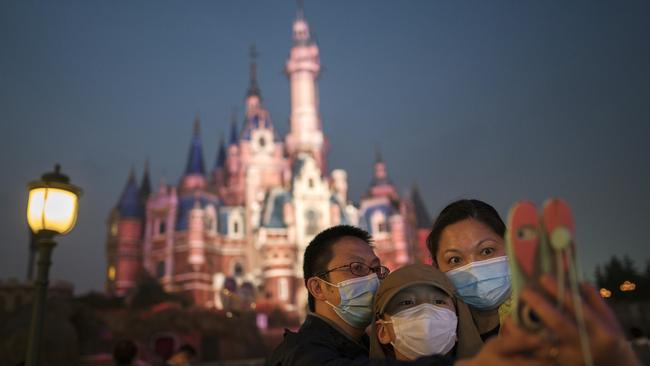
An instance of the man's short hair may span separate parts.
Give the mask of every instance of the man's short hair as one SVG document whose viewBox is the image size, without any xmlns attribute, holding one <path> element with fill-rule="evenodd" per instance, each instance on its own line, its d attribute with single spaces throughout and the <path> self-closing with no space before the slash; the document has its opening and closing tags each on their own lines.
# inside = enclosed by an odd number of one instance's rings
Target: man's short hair
<svg viewBox="0 0 650 366">
<path fill-rule="evenodd" d="M 304 252 L 303 267 L 303 276 L 306 287 L 309 279 L 320 273 L 325 271 L 333 256 L 331 247 L 343 237 L 350 236 L 358 238 L 372 246 L 372 236 L 367 232 L 357 227 L 346 225 L 337 225 L 329 228 L 321 232 L 309 243 Z M 308 291 L 308 302 L 310 311 L 315 311 L 315 300 L 312 295 Z"/>
</svg>

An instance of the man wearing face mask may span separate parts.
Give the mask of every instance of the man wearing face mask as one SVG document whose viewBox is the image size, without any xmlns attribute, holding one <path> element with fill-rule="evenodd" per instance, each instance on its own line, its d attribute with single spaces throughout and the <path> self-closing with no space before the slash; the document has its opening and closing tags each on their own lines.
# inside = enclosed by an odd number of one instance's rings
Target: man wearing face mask
<svg viewBox="0 0 650 366">
<path fill-rule="evenodd" d="M 365 331 L 373 319 L 372 302 L 380 281 L 388 275 L 389 269 L 381 265 L 371 246 L 371 237 L 367 232 L 355 227 L 342 225 L 330 228 L 318 234 L 306 248 L 304 256 L 304 274 L 305 284 L 309 292 L 309 314 L 297 333 L 287 331 L 281 344 L 277 347 L 268 361 L 267 365 L 450 365 L 451 361 L 443 356 L 430 356 L 414 362 L 404 362 L 393 359 L 369 360 L 369 339 Z"/>
</svg>

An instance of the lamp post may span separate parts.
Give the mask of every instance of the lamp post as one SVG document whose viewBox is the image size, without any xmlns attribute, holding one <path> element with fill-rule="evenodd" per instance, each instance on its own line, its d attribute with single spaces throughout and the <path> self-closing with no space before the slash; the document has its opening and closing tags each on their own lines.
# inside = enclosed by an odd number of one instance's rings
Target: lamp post
<svg viewBox="0 0 650 366">
<path fill-rule="evenodd" d="M 76 221 L 78 208 L 78 199 L 82 192 L 80 188 L 69 183 L 69 178 L 60 173 L 60 167 L 57 163 L 53 172 L 43 174 L 41 180 L 28 183 L 29 197 L 27 211 L 27 220 L 30 227 L 36 236 L 36 244 L 38 253 L 37 276 L 35 283 L 35 291 L 26 358 L 26 366 L 38 366 L 39 348 L 46 302 L 51 255 L 56 243 L 53 239 L 55 235 L 68 233 L 74 226 Z"/>
</svg>

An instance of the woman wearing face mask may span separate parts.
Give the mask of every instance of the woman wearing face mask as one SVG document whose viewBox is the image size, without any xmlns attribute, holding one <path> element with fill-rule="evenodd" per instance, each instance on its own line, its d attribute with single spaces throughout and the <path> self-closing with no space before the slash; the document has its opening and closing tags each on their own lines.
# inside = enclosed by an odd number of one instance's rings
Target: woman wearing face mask
<svg viewBox="0 0 650 366">
<path fill-rule="evenodd" d="M 448 355 L 454 358 L 466 358 L 474 355 L 483 344 L 466 304 L 453 298 L 453 287 L 442 273 L 433 267 L 422 264 L 413 264 L 401 268 L 390 274 L 381 284 L 375 297 L 374 308 L 375 319 L 370 340 L 370 357 L 375 359 L 392 358 L 404 361 L 435 354 Z"/>
<path fill-rule="evenodd" d="M 483 340 L 497 334 L 500 328 L 499 307 L 503 310 L 508 307 L 510 292 L 510 279 L 504 241 L 505 225 L 495 209 L 487 203 L 477 200 L 459 200 L 445 207 L 438 216 L 427 239 L 427 245 L 435 266 L 445 273 L 456 289 L 457 296 L 470 306 L 473 318 Z"/>
<path fill-rule="evenodd" d="M 427 241 L 434 265 L 444 272 L 455 287 L 457 296 L 470 306 L 473 318 L 483 340 L 498 333 L 500 328 L 500 312 L 503 316 L 509 312 L 510 278 L 504 244 L 505 226 L 495 209 L 486 203 L 478 200 L 459 200 L 444 208 L 436 220 Z M 522 297 L 538 315 L 553 336 L 549 338 L 524 331 L 501 316 L 508 325 L 506 334 L 487 343 L 476 356 L 490 355 L 485 350 L 505 341 L 511 345 L 530 341 L 533 346 L 537 337 L 538 345 L 531 348 L 524 359 L 528 361 L 537 361 L 553 365 L 586 365 L 587 356 L 583 351 L 572 299 L 565 301 L 564 308 L 560 309 L 549 300 L 558 296 L 559 291 L 555 280 L 545 275 L 540 282 L 546 296 L 539 293 L 539 289 L 526 288 L 522 293 Z M 627 343 L 616 318 L 595 290 L 586 284 L 582 284 L 583 314 L 589 336 L 591 365 L 603 366 L 615 363 L 622 365 L 640 365 L 639 361 Z M 481 357 L 465 360 L 469 364 Z"/>
</svg>

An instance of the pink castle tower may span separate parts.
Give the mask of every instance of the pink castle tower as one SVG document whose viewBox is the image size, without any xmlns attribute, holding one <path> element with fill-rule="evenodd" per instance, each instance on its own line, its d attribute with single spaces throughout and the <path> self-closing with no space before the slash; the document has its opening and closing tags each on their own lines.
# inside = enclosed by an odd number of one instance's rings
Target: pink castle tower
<svg viewBox="0 0 650 366">
<path fill-rule="evenodd" d="M 360 226 L 369 232 L 373 237 L 375 242 L 377 255 L 381 258 L 383 264 L 393 270 L 411 262 L 409 227 L 405 214 L 408 209 L 398 195 L 395 187 L 388 176 L 386 165 L 378 149 L 375 160 L 372 180 L 366 196 L 361 200 L 359 212 L 360 218 Z"/>
<path fill-rule="evenodd" d="M 315 41 L 311 38 L 308 24 L 304 17 L 303 10 L 299 8 L 297 16 L 293 24 L 293 43 L 285 69 L 286 74 L 289 79 L 291 93 L 290 98 L 291 104 L 290 131 L 286 138 L 287 151 L 291 159 L 295 160 L 298 154 L 304 152 L 311 154 L 315 159 L 322 172 L 326 172 L 326 165 L 327 141 L 322 131 L 320 116 L 318 111 L 319 107 L 317 81 L 320 71 L 319 49 Z"/>
<path fill-rule="evenodd" d="M 107 243 L 107 277 L 106 288 L 109 293 L 121 296 L 125 295 L 135 284 L 142 267 L 142 239 L 144 219 L 144 204 L 151 190 L 149 180 L 148 167 L 146 165 L 141 187 L 138 188 L 133 168 L 130 174 L 117 205 L 112 211 L 108 221 L 109 231 Z"/>
</svg>

